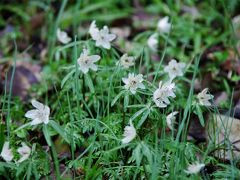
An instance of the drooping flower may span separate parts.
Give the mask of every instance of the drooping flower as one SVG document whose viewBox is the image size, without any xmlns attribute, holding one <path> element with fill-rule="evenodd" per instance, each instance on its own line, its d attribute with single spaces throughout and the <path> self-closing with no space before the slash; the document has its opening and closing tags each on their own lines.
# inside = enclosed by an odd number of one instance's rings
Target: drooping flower
<svg viewBox="0 0 240 180">
<path fill-rule="evenodd" d="M 126 69 L 127 69 L 132 66 L 134 66 L 135 62 L 133 61 L 135 61 L 135 57 L 131 56 L 127 56 L 129 55 L 125 53 L 120 59 L 117 63 L 117 65 L 119 65 Z"/>
<path fill-rule="evenodd" d="M 171 27 L 171 23 L 169 23 L 169 17 L 167 16 L 163 18 L 158 21 L 158 26 L 157 24 L 158 29 L 160 32 L 161 33 L 168 33 L 170 31 Z"/>
<path fill-rule="evenodd" d="M 157 51 L 158 41 L 158 35 L 159 34 L 155 33 L 153 34 L 148 38 L 147 43 L 149 48 L 153 51 Z"/>
<path fill-rule="evenodd" d="M 153 95 L 153 99 L 156 105 L 161 108 L 167 107 L 168 104 L 170 104 L 170 102 L 168 98 L 170 97 L 174 98 L 177 96 L 174 93 L 175 84 L 170 82 L 168 82 L 164 84 L 163 84 L 161 80 L 159 83 L 159 88 L 155 91 Z"/>
<path fill-rule="evenodd" d="M 166 120 L 167 124 L 169 128 L 169 129 L 173 130 L 174 128 L 174 124 L 176 119 L 175 115 L 179 113 L 176 111 L 173 112 L 168 115 L 167 114 Z"/>
<path fill-rule="evenodd" d="M 124 88 L 128 90 L 131 90 L 129 91 L 133 94 L 135 94 L 137 89 L 139 88 L 141 89 L 145 89 L 145 87 L 142 82 L 143 82 L 143 75 L 141 74 L 139 74 L 135 76 L 134 73 L 129 73 L 128 76 L 128 78 L 122 78 L 122 81 L 125 83 Z"/>
<path fill-rule="evenodd" d="M 1 155 L 4 160 L 8 162 L 12 161 L 13 157 L 14 157 L 12 151 L 9 147 L 9 142 L 5 142 L 2 149 Z"/>
<path fill-rule="evenodd" d="M 114 40 L 116 37 L 116 35 L 115 34 L 111 34 L 109 31 L 108 27 L 106 26 L 102 27 L 104 28 L 99 30 L 97 26 L 96 25 L 96 21 L 93 21 L 90 26 L 89 30 L 90 36 L 91 34 L 92 39 L 96 41 L 96 46 L 99 47 L 100 47 L 100 46 L 104 48 L 109 49 L 111 48 L 111 46 L 110 42 Z"/>
<path fill-rule="evenodd" d="M 83 49 L 83 51 L 77 61 L 79 65 L 81 71 L 85 74 L 90 70 L 88 69 L 92 69 L 93 71 L 97 71 L 97 67 L 98 68 L 96 64 L 93 64 L 98 61 L 99 61 L 101 57 L 98 55 L 89 55 L 89 51 L 87 49 Z"/>
<path fill-rule="evenodd" d="M 182 76 L 183 75 L 183 71 L 186 65 L 185 63 L 179 63 L 174 59 L 172 59 L 164 69 L 164 72 L 168 73 L 168 74 L 170 78 L 170 80 L 172 80 L 176 77 L 178 76 Z"/>
<path fill-rule="evenodd" d="M 195 174 L 199 173 L 202 168 L 205 167 L 205 164 L 199 163 L 200 162 L 196 162 L 192 164 L 191 165 L 190 163 L 188 167 L 187 170 L 185 170 L 186 173 L 191 174 Z"/>
<path fill-rule="evenodd" d="M 20 155 L 21 155 L 20 159 L 16 162 L 20 163 L 24 161 L 29 158 L 29 157 L 31 153 L 31 148 L 29 147 L 24 143 L 22 143 L 22 147 L 19 147 L 17 150 Z"/>
<path fill-rule="evenodd" d="M 64 44 L 66 44 L 70 42 L 71 40 L 71 39 L 67 34 L 66 32 L 62 31 L 59 29 L 57 29 L 57 37 L 60 42 Z"/>
<path fill-rule="evenodd" d="M 132 122 L 130 122 L 130 126 L 126 126 L 124 129 L 124 135 L 123 133 L 124 138 L 122 140 L 122 144 L 126 144 L 132 141 L 136 136 L 137 135 L 136 130 L 133 125 Z"/>
<path fill-rule="evenodd" d="M 208 94 L 208 88 L 204 88 L 206 89 L 202 90 L 202 92 L 200 92 L 197 96 L 199 104 L 203 106 L 211 106 L 211 102 L 210 101 L 214 96 L 210 94 Z"/>
<path fill-rule="evenodd" d="M 96 39 L 97 38 L 99 33 L 99 29 L 96 25 L 96 21 L 92 21 L 92 22 L 89 29 L 89 33 L 93 39 Z"/>
<path fill-rule="evenodd" d="M 33 107 L 37 108 L 33 110 L 31 110 L 26 112 L 25 117 L 32 119 L 31 125 L 37 125 L 42 123 L 47 124 L 48 124 L 49 121 L 50 109 L 47 105 L 43 105 L 43 104 L 35 100 L 32 100 L 31 102 Z"/>
</svg>

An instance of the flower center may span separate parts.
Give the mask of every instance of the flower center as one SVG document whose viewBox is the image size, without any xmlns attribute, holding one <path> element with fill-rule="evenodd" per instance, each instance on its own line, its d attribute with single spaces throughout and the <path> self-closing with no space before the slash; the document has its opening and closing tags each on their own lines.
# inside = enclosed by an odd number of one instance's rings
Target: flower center
<svg viewBox="0 0 240 180">
<path fill-rule="evenodd" d="M 88 57 L 84 57 L 83 61 L 85 65 L 86 63 L 86 66 L 89 62 L 89 58 Z"/>
<path fill-rule="evenodd" d="M 177 68 L 175 67 L 172 68 L 173 71 L 177 71 Z"/>
<path fill-rule="evenodd" d="M 133 80 L 132 80 L 130 84 L 132 85 L 130 86 L 133 86 L 137 84 L 137 81 Z"/>
</svg>

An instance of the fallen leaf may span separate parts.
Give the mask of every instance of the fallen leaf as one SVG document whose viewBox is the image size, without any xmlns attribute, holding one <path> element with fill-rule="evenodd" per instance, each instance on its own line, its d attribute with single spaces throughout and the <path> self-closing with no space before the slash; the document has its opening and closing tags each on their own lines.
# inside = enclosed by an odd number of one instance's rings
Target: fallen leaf
<svg viewBox="0 0 240 180">
<path fill-rule="evenodd" d="M 13 82 L 12 83 L 12 95 L 15 96 L 19 96 L 22 100 L 26 100 L 30 97 L 28 93 L 28 91 L 31 87 L 34 84 L 38 83 L 40 80 L 40 74 L 41 68 L 39 65 L 35 65 L 28 62 L 22 61 L 20 61 L 16 63 L 16 65 Z M 5 65 L 0 65 L 1 74 L 0 89 L 3 93 L 5 86 L 8 93 L 10 91 L 11 81 L 11 77 L 14 69 L 12 64 L 3 64 Z"/>
</svg>

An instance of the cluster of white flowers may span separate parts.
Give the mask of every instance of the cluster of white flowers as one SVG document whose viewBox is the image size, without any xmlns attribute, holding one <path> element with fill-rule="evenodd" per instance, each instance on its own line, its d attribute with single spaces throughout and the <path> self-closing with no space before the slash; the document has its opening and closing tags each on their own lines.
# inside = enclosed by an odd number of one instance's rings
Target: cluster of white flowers
<svg viewBox="0 0 240 180">
<path fill-rule="evenodd" d="M 111 48 L 111 44 L 110 44 L 116 37 L 116 35 L 110 33 L 108 28 L 109 27 L 105 26 L 101 29 L 99 29 L 96 25 L 96 21 L 93 21 L 90 26 L 89 30 L 89 34 L 90 34 L 92 38 L 96 43 L 95 45 L 98 47 L 102 47 L 106 49 L 110 49 Z M 58 28 L 56 33 L 58 41 L 59 41 L 64 44 L 65 44 L 69 43 L 72 39 L 70 38 L 66 32 L 62 31 Z"/>
<path fill-rule="evenodd" d="M 35 100 L 33 100 L 31 101 L 32 105 L 37 109 L 27 111 L 25 114 L 25 117 L 28 118 L 32 119 L 30 125 L 36 125 L 44 123 L 44 124 L 48 124 L 49 122 L 50 109 L 47 105 L 43 105 L 43 104 Z M 21 157 L 20 158 L 17 162 L 18 163 L 20 163 L 28 159 L 31 153 L 31 148 L 29 147 L 24 143 L 22 143 L 22 147 L 19 147 L 17 150 Z M 10 162 L 14 157 L 12 150 L 9 146 L 9 142 L 8 141 L 4 143 L 1 153 L 1 156 L 5 161 Z"/>
<path fill-rule="evenodd" d="M 147 41 L 147 44 L 149 48 L 153 51 L 157 51 L 158 44 L 158 33 L 162 34 L 160 33 L 169 33 L 171 29 L 171 23 L 169 21 L 169 17 L 167 16 L 159 20 L 157 26 L 158 32 L 151 35 L 150 36 Z"/>
<path fill-rule="evenodd" d="M 8 141 L 4 143 L 1 153 L 1 157 L 7 162 L 9 162 L 13 160 L 14 156 L 12 150 L 9 146 L 9 142 Z M 17 163 L 20 163 L 24 161 L 29 158 L 29 157 L 31 153 L 31 148 L 29 147 L 24 143 L 22 143 L 22 147 L 19 147 L 17 150 L 17 151 L 20 155 L 21 156 L 19 160 L 18 159 Z"/>
<path fill-rule="evenodd" d="M 162 108 L 167 107 L 170 103 L 170 98 L 175 98 L 175 84 L 173 81 L 176 77 L 183 76 L 186 67 L 186 63 L 178 62 L 174 59 L 173 59 L 165 66 L 163 71 L 168 74 L 169 78 L 170 79 L 166 82 L 159 81 L 159 86 L 153 93 L 153 101 L 157 107 Z M 97 28 L 96 21 L 92 21 L 89 29 L 89 33 L 91 37 L 95 42 L 95 46 L 100 47 L 107 49 L 111 49 L 111 42 L 116 38 L 115 34 L 110 33 L 109 29 L 106 25 L 101 29 Z M 49 121 L 50 109 L 51 108 L 33 99 L 32 104 L 36 109 L 28 111 L 25 115 L 25 117 L 32 119 L 31 125 L 37 125 L 43 123 L 47 125 Z M 97 71 L 98 67 L 95 63 L 99 61 L 102 58 L 98 55 L 90 55 L 90 50 L 85 47 L 77 60 L 80 71 L 85 74 L 89 72 L 89 70 Z M 158 32 L 151 35 L 150 36 L 147 41 L 147 45 L 151 50 L 156 52 L 158 48 L 158 38 L 160 34 L 165 33 L 169 33 L 171 29 L 171 24 L 169 21 L 169 17 L 165 17 L 160 19 L 157 25 Z M 124 84 L 124 88 L 129 91 L 130 91 L 132 95 L 136 94 L 138 89 L 146 89 L 143 83 L 144 79 L 142 74 L 129 73 L 127 77 L 121 78 Z M 128 144 L 138 135 L 132 121 L 130 120 L 129 124 L 124 129 L 122 144 Z M 124 68 L 122 69 L 127 69 L 135 65 L 135 56 L 129 56 L 126 52 L 115 65 L 119 66 Z M 198 103 L 204 106 L 211 106 L 210 100 L 214 97 L 208 93 L 208 89 L 206 88 L 201 92 L 197 95 Z M 22 147 L 18 148 L 18 153 L 22 156 L 18 161 L 19 163 L 25 160 L 29 157 L 31 153 L 31 149 L 24 143 L 22 143 Z M 9 142 L 5 142 L 1 154 L 4 160 L 9 162 L 13 159 L 13 155 L 12 151 L 9 147 Z M 178 112 L 174 111 L 166 116 L 166 122 L 169 129 L 174 130 L 174 126 Z M 190 164 L 185 172 L 190 174 L 194 174 L 199 172 L 205 165 L 199 163 Z M 70 42 L 71 38 L 67 34 L 67 33 L 58 29 L 57 32 L 57 38 L 61 43 L 66 44 Z"/>
</svg>

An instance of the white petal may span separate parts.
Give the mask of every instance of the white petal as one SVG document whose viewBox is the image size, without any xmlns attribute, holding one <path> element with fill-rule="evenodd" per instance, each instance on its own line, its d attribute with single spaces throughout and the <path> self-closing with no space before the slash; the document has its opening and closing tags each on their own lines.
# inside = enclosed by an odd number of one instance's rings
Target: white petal
<svg viewBox="0 0 240 180">
<path fill-rule="evenodd" d="M 138 74 L 136 77 L 137 81 L 142 82 L 143 80 L 143 75 L 142 74 Z"/>
<path fill-rule="evenodd" d="M 89 31 L 90 34 L 93 39 L 95 40 L 99 38 L 99 30 L 96 25 L 96 21 L 93 21 L 90 26 Z"/>
<path fill-rule="evenodd" d="M 110 43 L 106 41 L 103 41 L 101 45 L 103 47 L 107 49 L 110 49 L 111 47 Z"/>
<path fill-rule="evenodd" d="M 91 62 L 96 62 L 100 60 L 101 57 L 98 55 L 91 55 L 90 57 L 89 55 L 89 60 L 93 61 Z"/>
<path fill-rule="evenodd" d="M 49 117 L 47 116 L 42 120 L 44 124 L 48 124 L 49 122 Z"/>
<path fill-rule="evenodd" d="M 139 88 L 144 89 L 145 89 L 145 87 L 143 83 L 139 83 Z"/>
<path fill-rule="evenodd" d="M 43 110 L 44 109 L 44 105 L 41 103 L 35 100 L 32 100 L 31 102 L 33 106 L 34 107 L 40 110 Z"/>
<path fill-rule="evenodd" d="M 97 65 L 93 64 L 89 67 L 94 71 L 97 71 L 98 68 Z"/>
<path fill-rule="evenodd" d="M 37 118 L 36 118 L 32 120 L 30 124 L 33 125 L 37 125 L 43 123 L 43 121 L 41 119 Z"/>
<path fill-rule="evenodd" d="M 129 82 L 129 79 L 127 78 L 122 78 L 122 81 L 126 84 L 130 83 Z"/>
<path fill-rule="evenodd" d="M 89 69 L 88 67 L 84 66 L 80 66 L 80 70 L 85 74 L 88 73 Z"/>
<path fill-rule="evenodd" d="M 108 41 L 113 41 L 116 37 L 116 35 L 114 34 L 109 34 L 108 37 Z"/>
<path fill-rule="evenodd" d="M 39 110 L 29 110 L 31 111 L 27 111 L 25 114 L 25 117 L 28 118 L 34 119 L 34 118 L 38 117 L 38 114 Z"/>
<path fill-rule="evenodd" d="M 44 114 L 48 115 L 49 117 L 50 113 L 50 108 L 49 107 L 45 105 L 44 108 Z"/>
</svg>

